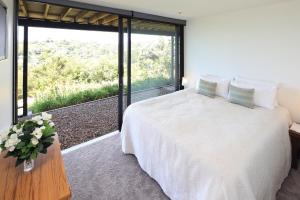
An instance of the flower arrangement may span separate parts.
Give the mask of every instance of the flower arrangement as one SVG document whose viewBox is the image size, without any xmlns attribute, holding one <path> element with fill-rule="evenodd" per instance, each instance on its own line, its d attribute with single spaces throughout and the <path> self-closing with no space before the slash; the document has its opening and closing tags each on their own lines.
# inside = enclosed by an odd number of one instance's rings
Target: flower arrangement
<svg viewBox="0 0 300 200">
<path fill-rule="evenodd" d="M 54 124 L 51 120 L 53 116 L 44 112 L 40 115 L 38 115 L 29 120 L 27 120 L 20 122 L 16 125 L 11 126 L 10 129 L 3 134 L 0 135 L 0 153 L 3 151 L 7 151 L 6 157 L 15 157 L 17 158 L 16 162 L 16 166 L 21 165 L 24 161 L 35 160 L 39 153 L 47 154 L 47 148 L 53 144 L 54 140 L 53 136 L 56 134 Z"/>
</svg>

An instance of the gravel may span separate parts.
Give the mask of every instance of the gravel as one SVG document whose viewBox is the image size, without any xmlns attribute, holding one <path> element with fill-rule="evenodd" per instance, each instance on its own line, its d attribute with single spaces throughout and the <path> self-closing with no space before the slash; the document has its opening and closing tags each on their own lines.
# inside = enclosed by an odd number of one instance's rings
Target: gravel
<svg viewBox="0 0 300 200">
<path fill-rule="evenodd" d="M 62 147 L 60 148 L 65 149 L 70 147 L 90 140 L 105 134 L 109 133 L 118 129 L 118 97 L 117 96 L 90 102 L 54 110 L 48 112 L 53 115 L 53 120 L 55 124 Z"/>
</svg>

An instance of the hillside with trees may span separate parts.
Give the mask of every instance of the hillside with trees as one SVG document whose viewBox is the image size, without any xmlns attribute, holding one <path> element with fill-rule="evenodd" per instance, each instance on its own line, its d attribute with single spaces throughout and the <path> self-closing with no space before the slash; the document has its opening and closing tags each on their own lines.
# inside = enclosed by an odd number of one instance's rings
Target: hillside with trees
<svg viewBox="0 0 300 200">
<path fill-rule="evenodd" d="M 61 40 L 47 40 L 45 41 L 34 41 L 29 43 L 28 82 L 28 95 L 32 102 L 30 106 L 34 113 L 75 104 L 115 95 L 118 91 L 118 46 L 114 44 L 104 44 L 92 42 L 85 42 Z M 134 91 L 147 89 L 168 84 L 173 84 L 172 76 L 171 51 L 171 40 L 167 37 L 158 37 L 154 42 L 140 43 L 133 43 L 132 48 L 132 86 Z M 20 44 L 19 57 L 19 63 L 22 65 L 22 44 Z M 22 84 L 22 79 L 19 79 L 19 86 L 23 85 Z M 19 72 L 22 73 L 22 66 L 19 67 Z M 19 99 L 22 93 L 19 87 Z M 127 61 L 125 60 L 125 67 Z"/>
</svg>

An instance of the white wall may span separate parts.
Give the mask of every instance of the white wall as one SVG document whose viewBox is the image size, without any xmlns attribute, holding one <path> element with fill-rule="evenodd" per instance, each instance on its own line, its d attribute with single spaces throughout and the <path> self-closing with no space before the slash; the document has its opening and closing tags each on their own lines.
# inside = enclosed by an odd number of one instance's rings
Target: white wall
<svg viewBox="0 0 300 200">
<path fill-rule="evenodd" d="M 12 36 L 13 30 L 13 1 L 11 0 L 2 0 L 5 5 L 7 6 L 8 10 L 8 59 L 1 61 L 0 62 L 0 131 L 6 128 L 11 124 L 12 120 L 12 89 L 13 59 L 13 34 Z"/>
<path fill-rule="evenodd" d="M 272 80 L 300 88 L 300 0 L 293 0 L 271 5 L 243 10 L 230 13 L 189 20 L 186 29 L 185 74 L 189 81 L 189 86 L 193 86 L 199 75 L 209 73 L 223 75 L 231 77 L 239 75 L 267 80 Z"/>
</svg>

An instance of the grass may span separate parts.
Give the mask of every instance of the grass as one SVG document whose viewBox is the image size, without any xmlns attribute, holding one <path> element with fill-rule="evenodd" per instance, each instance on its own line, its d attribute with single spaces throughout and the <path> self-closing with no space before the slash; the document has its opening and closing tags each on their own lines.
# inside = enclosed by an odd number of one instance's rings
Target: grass
<svg viewBox="0 0 300 200">
<path fill-rule="evenodd" d="M 94 89 L 88 89 L 83 91 L 71 92 L 60 93 L 60 92 L 50 95 L 37 98 L 36 101 L 28 108 L 34 113 L 38 113 L 55 109 L 69 106 L 101 99 L 117 95 L 119 89 L 118 85 L 112 85 L 110 86 L 105 86 L 100 88 Z M 132 83 L 132 91 L 137 91 L 142 90 L 159 87 L 171 84 L 172 83 L 169 79 L 165 79 L 160 77 L 158 78 L 153 78 L 140 81 L 135 81 L 137 82 Z M 127 91 L 125 87 L 125 93 Z"/>
<path fill-rule="evenodd" d="M 96 100 L 113 96 L 118 94 L 118 85 L 113 85 L 111 86 L 106 86 L 102 88 L 76 92 L 65 95 L 59 95 L 51 97 L 44 97 L 39 99 L 29 108 L 33 113 L 37 113 L 41 112 L 55 109 L 69 106 Z"/>
<path fill-rule="evenodd" d="M 136 91 L 149 89 L 154 88 L 160 87 L 172 84 L 173 82 L 169 79 L 164 78 L 160 77 L 156 78 L 151 78 L 143 80 L 137 81 L 136 80 L 133 84 L 132 82 L 132 91 Z"/>
</svg>

